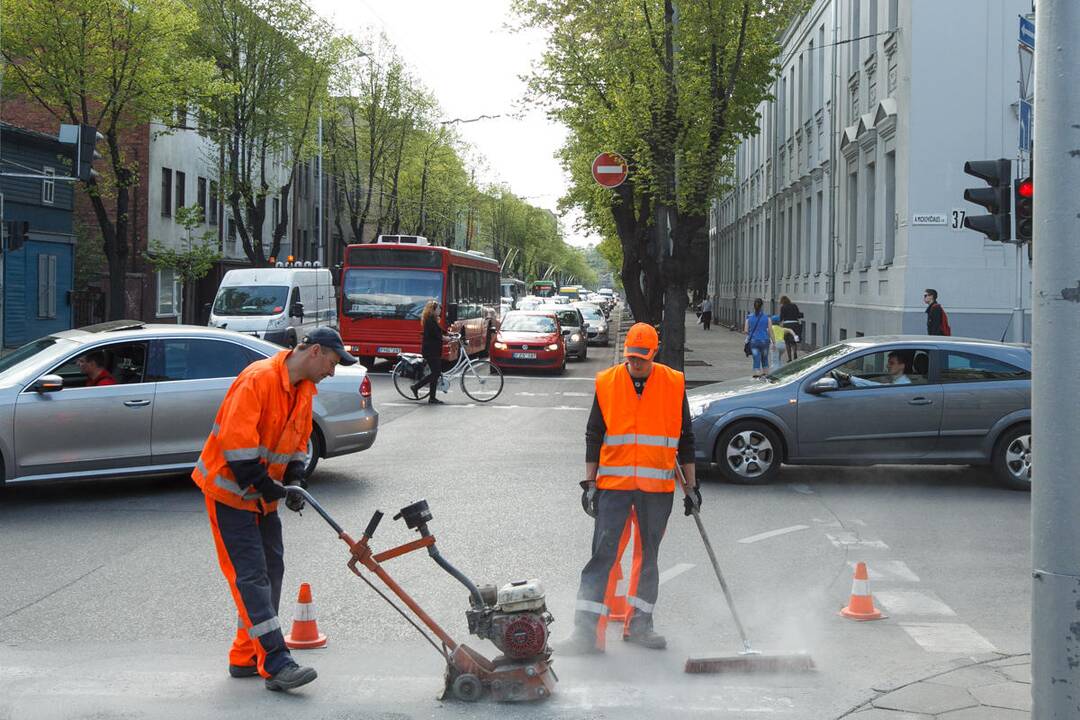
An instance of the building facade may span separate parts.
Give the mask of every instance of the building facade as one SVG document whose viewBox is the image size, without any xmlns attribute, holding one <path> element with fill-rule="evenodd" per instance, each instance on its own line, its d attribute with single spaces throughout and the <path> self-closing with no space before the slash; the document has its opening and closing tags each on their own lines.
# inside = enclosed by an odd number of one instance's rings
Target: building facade
<svg viewBox="0 0 1080 720">
<path fill-rule="evenodd" d="M 978 232 L 963 229 L 961 211 L 979 215 L 982 209 L 963 201 L 963 189 L 980 183 L 962 172 L 965 160 L 1017 157 L 1019 60 L 1016 45 L 1018 15 L 1031 10 L 1028 0 L 819 0 L 783 33 L 780 69 L 770 100 L 759 105 L 759 133 L 743 141 L 735 154 L 728 192 L 713 202 L 710 225 L 709 290 L 718 320 L 740 326 L 755 297 L 775 312 L 780 296 L 789 296 L 804 313 L 803 342 L 815 347 L 849 337 L 900 333 L 925 334 L 924 288 L 937 289 L 955 335 L 1000 339 L 1019 338 L 1011 322 L 1018 298 L 1026 312 L 1022 338 L 1030 339 L 1030 272 L 1026 252 L 1019 256 L 1014 245 L 989 242 Z"/>
<path fill-rule="evenodd" d="M 41 336 L 71 328 L 74 252 L 75 240 L 72 227 L 73 193 L 72 182 L 59 179 L 71 175 L 73 146 L 62 144 L 54 137 L 4 123 L 0 127 L 0 196 L 3 213 L 3 252 L 0 258 L 1 341 L 5 348 L 17 347 Z"/>
</svg>

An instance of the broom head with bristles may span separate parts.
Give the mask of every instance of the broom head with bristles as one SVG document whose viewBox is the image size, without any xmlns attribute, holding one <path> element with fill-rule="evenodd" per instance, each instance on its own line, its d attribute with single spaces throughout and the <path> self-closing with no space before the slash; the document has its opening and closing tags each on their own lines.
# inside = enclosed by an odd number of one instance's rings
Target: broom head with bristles
<svg viewBox="0 0 1080 720">
<path fill-rule="evenodd" d="M 797 672 L 812 671 L 816 669 L 812 658 L 806 654 L 784 655 L 769 655 L 757 653 L 745 653 L 731 656 L 692 658 L 687 659 L 684 670 L 687 673 L 703 674 L 712 673 L 770 672 Z"/>
</svg>

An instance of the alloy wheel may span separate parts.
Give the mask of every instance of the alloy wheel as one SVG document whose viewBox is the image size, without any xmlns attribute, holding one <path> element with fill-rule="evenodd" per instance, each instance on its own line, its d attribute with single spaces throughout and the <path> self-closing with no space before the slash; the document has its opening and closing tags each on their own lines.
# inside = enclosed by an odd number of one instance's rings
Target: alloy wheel
<svg viewBox="0 0 1080 720">
<path fill-rule="evenodd" d="M 1017 480 L 1030 483 L 1031 479 L 1031 434 L 1025 434 L 1017 437 L 1010 443 L 1005 452 L 1005 461 L 1006 467 L 1011 476 Z"/>
<path fill-rule="evenodd" d="M 754 430 L 745 430 L 732 436 L 726 448 L 725 456 L 729 467 L 734 473 L 747 478 L 757 478 L 767 472 L 774 462 L 774 448 L 768 438 L 763 434 Z"/>
</svg>

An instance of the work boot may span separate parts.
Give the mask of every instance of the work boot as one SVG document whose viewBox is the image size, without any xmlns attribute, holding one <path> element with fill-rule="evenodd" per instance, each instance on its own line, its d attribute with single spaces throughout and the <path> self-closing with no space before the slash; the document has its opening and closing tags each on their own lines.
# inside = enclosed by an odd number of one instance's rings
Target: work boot
<svg viewBox="0 0 1080 720">
<path fill-rule="evenodd" d="M 294 689 L 310 682 L 317 678 L 317 672 L 312 668 L 299 666 L 295 663 L 290 663 L 273 676 L 265 680 L 265 687 L 269 690 L 277 691 Z"/>
<path fill-rule="evenodd" d="M 656 633 L 651 627 L 638 630 L 631 630 L 630 634 L 624 635 L 623 640 L 649 649 L 666 649 L 666 637 Z"/>
<path fill-rule="evenodd" d="M 595 635 L 579 630 L 575 630 L 571 636 L 565 640 L 554 644 L 553 649 L 554 653 L 560 656 L 565 656 L 569 657 L 599 654 L 603 654 L 605 651 L 597 647 Z"/>
<path fill-rule="evenodd" d="M 258 675 L 258 670 L 256 665 L 238 665 L 230 664 L 228 670 L 231 677 L 236 678 L 244 678 L 253 677 Z"/>
</svg>

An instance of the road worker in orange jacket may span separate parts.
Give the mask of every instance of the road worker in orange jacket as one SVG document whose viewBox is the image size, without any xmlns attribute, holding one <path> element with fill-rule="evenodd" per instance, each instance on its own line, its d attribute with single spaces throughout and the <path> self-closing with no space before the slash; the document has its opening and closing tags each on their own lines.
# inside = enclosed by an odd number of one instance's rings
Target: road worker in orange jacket
<svg viewBox="0 0 1080 720">
<path fill-rule="evenodd" d="M 286 496 L 285 484 L 301 484 L 308 460 L 307 449 L 312 427 L 312 401 L 317 383 L 333 374 L 337 364 L 351 365 L 357 362 L 345 349 L 339 334 L 330 328 L 317 328 L 302 339 L 293 351 L 284 350 L 270 358 L 253 363 L 241 372 L 226 394 L 192 476 L 204 495 L 220 567 L 228 583 L 239 614 L 237 632 L 229 656 L 229 674 L 235 678 L 262 675 L 269 690 L 287 690 L 309 683 L 317 677 L 315 669 L 297 666 L 287 649 L 277 615 L 284 569 L 282 531 L 276 502 Z M 286 501 L 291 510 L 300 510 L 304 503 L 294 494 Z"/>
<path fill-rule="evenodd" d="M 600 618 L 609 612 L 603 601 L 610 572 L 618 558 L 620 538 L 632 509 L 635 513 L 641 546 L 641 568 L 635 593 L 625 599 L 634 610 L 624 640 L 651 649 L 664 649 L 667 640 L 653 629 L 653 615 L 659 586 L 658 551 L 672 507 L 677 461 L 681 466 L 690 490 L 684 501 L 688 515 L 691 507 L 701 507 L 694 466 L 694 441 L 683 373 L 653 361 L 658 348 L 658 332 L 649 324 L 637 323 L 628 330 L 624 345 L 625 363 L 600 372 L 596 378 L 596 395 L 586 431 L 586 471 L 582 499 L 584 510 L 595 519 L 591 558 L 583 570 L 576 605 L 574 634 L 556 648 L 560 654 L 571 655 L 603 652 L 604 640 L 599 636 Z"/>
</svg>

